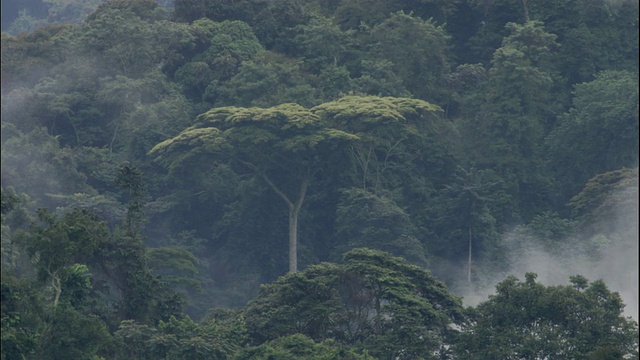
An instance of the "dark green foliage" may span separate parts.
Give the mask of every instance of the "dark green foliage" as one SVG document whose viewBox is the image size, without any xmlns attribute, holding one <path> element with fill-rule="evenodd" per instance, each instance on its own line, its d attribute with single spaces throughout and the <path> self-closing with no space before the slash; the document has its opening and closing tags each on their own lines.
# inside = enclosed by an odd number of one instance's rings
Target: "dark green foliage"
<svg viewBox="0 0 640 360">
<path fill-rule="evenodd" d="M 566 114 L 560 115 L 558 127 L 547 138 L 550 161 L 557 178 L 565 179 L 561 187 L 565 195 L 574 196 L 589 179 L 598 174 L 637 165 L 638 159 L 638 93 L 638 73 L 623 71 L 600 72 L 593 81 L 576 85 L 573 106 Z"/>
<path fill-rule="evenodd" d="M 94 259 L 96 252 L 109 240 L 109 232 L 104 223 L 98 222 L 94 215 L 79 210 L 67 213 L 60 218 L 41 208 L 38 213 L 38 221 L 44 225 L 33 224 L 29 232 L 23 231 L 16 235 L 16 241 L 24 247 L 27 253 L 34 261 L 39 279 L 43 281 L 51 281 L 51 285 L 54 291 L 53 306 L 56 307 L 61 299 L 60 297 L 68 280 L 68 276 L 73 274 L 67 272 L 69 266 L 86 263 Z"/>
<path fill-rule="evenodd" d="M 447 51 L 447 37 L 443 28 L 436 26 L 432 20 L 428 21 L 400 12 L 393 15 L 371 29 L 371 36 L 374 43 L 374 53 L 378 54 L 383 59 L 390 61 L 393 65 L 395 76 L 401 80 L 404 86 L 414 97 L 432 102 L 436 102 L 442 99 L 443 89 L 443 75 L 449 71 Z"/>
<path fill-rule="evenodd" d="M 264 50 L 250 27 L 245 23 L 241 21 L 224 21 L 220 23 L 215 23 L 206 19 L 202 19 L 191 25 L 207 29 L 209 46 L 204 52 L 195 57 L 195 61 L 204 61 L 212 68 L 215 78 L 224 80 L 228 79 L 235 69 L 244 61 L 249 60 Z"/>
<path fill-rule="evenodd" d="M 4 215 L 9 212 L 13 210 L 16 205 L 20 202 L 20 198 L 12 192 L 5 192 L 4 188 L 2 188 L 1 193 L 1 198 L 0 209 L 4 220 Z"/>
<path fill-rule="evenodd" d="M 118 300 L 114 305 L 118 319 L 132 319 L 143 323 L 152 324 L 161 319 L 166 321 L 171 315 L 180 315 L 184 307 L 184 296 L 174 291 L 156 275 L 152 273 L 148 266 L 144 247 L 140 238 L 131 238 L 119 232 L 115 232 L 112 236 L 112 240 L 101 249 L 100 258 L 101 269 L 117 290 Z"/>
<path fill-rule="evenodd" d="M 198 160 L 205 156 L 216 156 L 219 163 L 230 162 L 264 181 L 287 206 L 289 219 L 289 268 L 291 272 L 297 271 L 298 217 L 310 184 L 315 174 L 325 166 L 332 157 L 331 151 L 340 150 L 358 138 L 344 131 L 331 127 L 332 123 L 297 104 L 287 103 L 266 109 L 260 108 L 248 108 L 226 107 L 212 109 L 198 117 L 198 124 L 188 128 L 174 138 L 165 141 L 155 146 L 150 153 L 172 169 L 184 165 L 184 161 Z"/>
<path fill-rule="evenodd" d="M 76 311 L 72 306 L 62 305 L 56 309 L 48 320 L 49 324 L 42 333 L 40 338 L 41 346 L 38 352 L 37 358 L 44 359 L 60 360 L 67 359 L 91 359 L 98 355 L 107 351 L 110 347 L 111 337 L 103 321 L 98 317 L 94 315 L 86 315 Z"/>
<path fill-rule="evenodd" d="M 504 211 L 510 201 L 502 189 L 502 181 L 492 170 L 479 170 L 473 167 L 468 169 L 460 167 L 456 171 L 452 180 L 439 195 L 435 209 L 428 209 L 429 213 L 446 214 L 436 221 L 426 223 L 433 227 L 438 236 L 426 244 L 429 252 L 439 258 L 447 258 L 461 265 L 440 264 L 436 263 L 434 270 L 447 281 L 451 282 L 456 278 L 464 277 L 469 284 L 481 277 L 482 269 L 486 269 L 490 273 L 499 272 L 505 265 L 505 255 L 501 247 L 496 218 L 500 211 Z"/>
<path fill-rule="evenodd" d="M 44 305 L 36 289 L 24 279 L 18 280 L 15 276 L 5 269 L 5 262 L 3 261 L 0 296 L 1 312 L 0 325 L 2 329 L 0 350 L 2 359 L 13 359 L 28 358 L 34 354 L 40 345 L 38 332 L 42 329 L 42 316 Z"/>
<path fill-rule="evenodd" d="M 522 25 L 510 23 L 506 27 L 513 33 L 504 39 L 501 47 L 494 52 L 491 67 L 487 73 L 487 80 L 479 87 L 484 94 L 480 104 L 471 103 L 477 112 L 475 116 L 470 114 L 462 126 L 463 136 L 471 141 L 464 148 L 472 152 L 469 157 L 482 169 L 488 168 L 494 170 L 503 182 L 504 188 L 518 206 L 527 211 L 521 214 L 511 212 L 509 221 L 518 221 L 519 215 L 527 219 L 537 207 L 549 202 L 550 182 L 548 178 L 544 177 L 541 145 L 548 129 L 556 107 L 553 96 L 555 78 L 553 66 L 549 62 L 557 45 L 555 35 L 547 33 L 541 23 L 532 21 Z M 526 203 L 527 207 L 519 206 Z"/>
<path fill-rule="evenodd" d="M 33 220 L 33 217 L 28 208 L 30 202 L 29 197 L 25 194 L 18 195 L 12 187 L 2 188 L 2 211 L 0 223 L 1 229 L 1 241 L 0 245 L 2 274 L 7 274 L 11 273 L 29 260 L 24 256 L 22 248 L 15 242 L 14 235 L 18 230 L 28 227 Z"/>
<path fill-rule="evenodd" d="M 147 194 L 143 181 L 143 175 L 138 168 L 127 165 L 122 165 L 119 170 L 115 180 L 116 185 L 120 187 L 124 192 L 127 199 L 127 212 L 124 225 L 125 234 L 130 237 L 134 237 L 138 235 L 140 230 L 141 224 L 144 218 L 143 210 L 145 198 Z"/>
<path fill-rule="evenodd" d="M 248 0 L 235 1 L 177 0 L 175 4 L 175 17 L 180 21 L 190 22 L 205 17 L 215 21 L 232 20 L 244 21 L 252 27 L 256 35 L 268 49 L 277 48 L 288 30 L 305 22 L 308 16 L 301 3 L 291 0 L 262 1 Z"/>
<path fill-rule="evenodd" d="M 206 100 L 218 106 L 228 105 L 269 107 L 285 103 L 295 103 L 308 107 L 317 104 L 319 95 L 311 85 L 311 81 L 301 68 L 301 63 L 272 52 L 266 52 L 251 61 L 243 63 L 235 76 L 218 87 L 209 87 L 205 94 Z"/>
<path fill-rule="evenodd" d="M 426 271 L 383 252 L 363 248 L 352 250 L 344 255 L 344 265 L 322 264 L 310 267 L 303 272 L 287 275 L 273 284 L 263 286 L 260 295 L 247 306 L 246 317 L 248 334 L 252 342 L 257 344 L 280 337 L 301 333 L 316 341 L 332 338 L 341 343 L 368 350 L 373 356 L 387 358 L 429 358 L 438 354 L 445 356 L 444 344 L 451 340 L 448 325 L 463 320 L 460 300 L 448 292 L 445 286 Z"/>
<path fill-rule="evenodd" d="M 354 54 L 353 31 L 342 31 L 338 26 L 333 23 L 331 18 L 317 16 L 312 18 L 308 24 L 301 25 L 295 28 L 297 33 L 293 39 L 294 52 L 305 60 L 305 64 L 312 72 L 317 73 L 324 67 L 331 64 L 337 66 L 344 65 Z"/>
<path fill-rule="evenodd" d="M 100 54 L 100 64 L 110 71 L 102 76 L 116 74 L 136 79 L 161 63 L 171 63 L 179 58 L 178 51 L 188 46 L 192 39 L 185 26 L 173 23 L 163 19 L 162 11 L 155 11 L 157 2 L 149 0 L 138 0 L 134 1 L 110 1 L 103 4 L 87 18 L 79 35 L 82 47 L 81 51 L 90 52 L 93 56 Z"/>
<path fill-rule="evenodd" d="M 425 250 L 417 238 L 417 230 L 406 212 L 392 200 L 383 196 L 379 196 L 362 189 L 343 190 L 340 201 L 337 206 L 336 215 L 336 235 L 338 244 L 335 249 L 336 254 L 341 254 L 353 248 L 367 247 L 388 252 L 396 256 L 402 257 L 413 263 L 424 266 L 427 262 Z"/>
<path fill-rule="evenodd" d="M 636 322 L 625 318 L 621 315 L 624 306 L 618 293 L 611 292 L 601 280 L 590 283 L 581 276 L 571 277 L 572 285 L 546 286 L 535 281 L 536 275 L 528 272 L 525 282 L 520 282 L 516 277 L 510 277 L 496 286 L 497 293 L 470 311 L 471 322 L 469 328 L 461 334 L 458 353 L 461 359 L 519 359 L 523 358 L 538 359 L 551 357 L 572 358 L 601 358 L 606 354 L 619 354 L 625 357 L 637 356 L 638 340 L 638 326 Z"/>
<path fill-rule="evenodd" d="M 449 174 L 453 160 L 447 141 L 454 129 L 441 117 L 442 110 L 437 106 L 421 100 L 413 99 L 370 96 L 346 96 L 337 100 L 316 106 L 311 111 L 334 123 L 336 127 L 359 137 L 349 148 L 347 154 L 353 168 L 349 174 L 352 178 L 351 186 L 367 189 L 376 194 L 392 194 L 400 189 L 409 192 L 428 192 L 429 182 L 438 182 Z M 413 178 L 422 177 L 417 183 L 412 183 Z"/>
<path fill-rule="evenodd" d="M 601 285 L 576 278 L 577 291 L 507 280 L 494 298 L 470 311 L 474 321 L 467 324 L 458 316 L 459 306 L 432 276 L 389 255 L 352 249 L 364 246 L 384 250 L 430 270 L 454 289 L 479 289 L 515 268 L 532 265 L 530 255 L 539 255 L 568 268 L 578 258 L 595 271 L 606 268 L 612 288 L 624 287 L 633 276 L 637 245 L 638 77 L 638 3 L 634 0 L 599 1 L 585 0 L 308 0 L 46 0 L 35 9 L 33 1 L 3 1 L 3 28 L 19 35 L 2 34 L 2 359 L 273 358 L 361 359 L 372 358 L 452 358 L 456 335 L 463 340 L 456 349 L 462 358 L 507 358 L 515 350 L 524 358 L 542 357 L 577 339 L 574 355 L 554 355 L 560 358 L 600 359 L 624 357 L 625 330 L 613 337 L 595 319 L 606 313 L 607 322 L 620 314 L 614 296 L 601 288 L 602 304 L 585 289 Z M 540 305 L 531 326 L 509 302 L 519 300 Z M 240 308 L 256 294 L 259 283 L 270 283 L 288 270 L 305 270 L 269 285 L 245 311 Z M 550 340 L 541 343 L 519 335 L 537 329 Z M 350 249 L 343 264 L 325 264 Z M 573 316 L 597 314 L 579 324 Z M 206 310 L 221 305 L 238 311 Z M 504 299 L 503 292 L 523 297 Z"/>
</svg>

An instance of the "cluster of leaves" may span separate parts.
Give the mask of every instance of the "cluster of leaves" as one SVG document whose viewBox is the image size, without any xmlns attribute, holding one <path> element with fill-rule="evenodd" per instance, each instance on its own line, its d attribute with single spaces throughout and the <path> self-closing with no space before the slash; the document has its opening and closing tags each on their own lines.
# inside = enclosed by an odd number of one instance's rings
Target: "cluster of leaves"
<svg viewBox="0 0 640 360">
<path fill-rule="evenodd" d="M 591 283 L 581 276 L 572 277 L 572 286 L 546 286 L 535 282 L 535 274 L 528 274 L 525 284 L 512 277 L 499 284 L 495 295 L 475 308 L 462 309 L 461 299 L 451 293 L 446 286 L 427 271 L 382 251 L 360 248 L 346 252 L 341 264 L 323 263 L 282 277 L 272 284 L 263 285 L 255 299 L 241 310 L 212 309 L 199 323 L 177 312 L 167 316 L 134 320 L 121 317 L 117 328 L 108 331 L 109 310 L 98 306 L 106 300 L 97 293 L 96 274 L 89 273 L 86 265 L 73 264 L 54 274 L 60 278 L 53 305 L 48 304 L 38 284 L 8 276 L 2 279 L 2 358 L 60 359 L 71 356 L 83 358 L 142 359 L 175 358 L 204 359 L 384 359 L 522 358 L 540 359 L 550 356 L 586 357 L 611 356 L 625 357 L 637 355 L 637 323 L 621 315 L 624 307 L 619 295 L 610 291 L 602 281 Z M 91 238 L 88 234 L 74 234 L 78 237 Z M 56 223 L 56 229 L 65 225 L 62 221 Z"/>
<path fill-rule="evenodd" d="M 490 317 L 505 304 L 500 294 L 508 292 L 543 297 L 562 309 L 597 309 L 593 294 L 615 300 L 598 282 L 578 288 L 547 288 L 529 278 L 525 285 L 509 278 L 495 296 L 460 324 L 459 306 L 432 276 L 397 259 L 371 252 L 350 250 L 363 247 L 386 251 L 428 269 L 449 285 L 477 285 L 514 268 L 507 250 L 536 248 L 565 257 L 582 254 L 591 261 L 614 249 L 637 249 L 638 47 L 638 1 L 452 1 L 348 0 L 314 1 L 112 0 L 107 1 L 43 0 L 41 12 L 22 12 L 2 39 L 2 185 L 3 357 L 90 356 L 142 358 L 297 358 L 444 357 L 464 344 L 458 355 L 604 357 L 630 353 L 623 338 L 603 336 L 573 355 L 535 344 L 546 335 L 584 331 L 551 318 L 527 317 L 541 327 L 540 338 L 503 340 L 509 343 L 523 340 L 534 353 L 495 354 L 475 326 L 491 329 Z M 205 316 L 214 306 L 239 307 L 253 300 L 241 313 Z M 466 335 L 456 339 L 448 324 L 457 323 Z M 258 292 L 258 285 L 276 280 L 288 270 L 293 273 Z M 580 299 L 567 305 L 557 297 Z M 618 305 L 607 307 L 618 317 Z M 505 230 L 519 224 L 508 237 Z"/>
<path fill-rule="evenodd" d="M 528 272 L 525 282 L 520 282 L 516 277 L 509 277 L 496 287 L 496 294 L 470 311 L 470 321 L 460 337 L 458 346 L 463 350 L 459 359 L 542 359 L 551 357 L 595 359 L 630 358 L 637 355 L 637 325 L 621 317 L 610 316 L 624 306 L 618 294 L 609 292 L 605 284 L 600 280 L 590 283 L 584 277 L 578 276 L 571 277 L 571 285 L 553 286 L 545 286 L 535 281 L 536 275 Z M 601 311 L 606 308 L 612 311 Z"/>
</svg>

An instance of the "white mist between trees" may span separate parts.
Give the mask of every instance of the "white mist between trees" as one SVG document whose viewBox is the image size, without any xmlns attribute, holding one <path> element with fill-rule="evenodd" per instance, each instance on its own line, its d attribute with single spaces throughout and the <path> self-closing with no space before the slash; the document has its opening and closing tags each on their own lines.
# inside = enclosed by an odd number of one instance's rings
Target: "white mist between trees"
<svg viewBox="0 0 640 360">
<path fill-rule="evenodd" d="M 523 280 L 527 271 L 538 274 L 538 281 L 546 285 L 568 285 L 570 276 L 579 274 L 592 281 L 602 279 L 611 291 L 618 292 L 626 305 L 623 313 L 638 322 L 639 315 L 639 254 L 638 219 L 637 215 L 638 203 L 636 182 L 635 216 L 625 213 L 621 208 L 615 211 L 617 219 L 610 219 L 619 225 L 615 233 L 606 235 L 598 232 L 581 235 L 575 235 L 570 239 L 564 239 L 560 242 L 561 252 L 545 248 L 543 239 L 536 239 L 526 242 L 518 238 L 519 234 L 514 230 L 503 235 L 510 268 L 506 274 L 488 276 L 472 286 L 454 286 L 454 291 L 463 297 L 466 306 L 475 306 L 486 299 L 495 292 L 495 285 L 511 274 Z M 600 246 L 595 255 L 579 248 L 595 244 Z"/>
</svg>

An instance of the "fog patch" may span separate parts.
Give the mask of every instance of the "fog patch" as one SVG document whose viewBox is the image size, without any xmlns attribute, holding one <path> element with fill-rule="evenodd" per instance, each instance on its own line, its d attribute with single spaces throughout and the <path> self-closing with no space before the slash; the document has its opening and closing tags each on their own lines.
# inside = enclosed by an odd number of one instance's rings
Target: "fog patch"
<svg viewBox="0 0 640 360">
<path fill-rule="evenodd" d="M 506 255 L 508 271 L 498 274 L 476 272 L 476 279 L 471 284 L 460 282 L 452 286 L 452 291 L 463 297 L 464 306 L 476 306 L 481 302 L 486 301 L 490 295 L 495 293 L 495 286 L 509 275 L 514 275 L 523 281 L 527 271 L 538 274 L 537 280 L 545 285 L 568 285 L 570 276 L 579 274 L 591 281 L 602 279 L 610 290 L 619 293 L 625 304 L 624 315 L 638 321 L 639 292 L 638 288 L 639 276 L 638 217 L 637 178 L 635 184 L 618 190 L 603 202 L 613 199 L 619 201 L 621 192 L 626 194 L 625 203 L 612 212 L 613 218 L 602 218 L 586 227 L 590 231 L 579 230 L 568 236 L 553 240 L 543 237 L 530 235 L 525 226 L 519 226 L 501 235 L 502 250 Z M 616 229 L 611 231 L 612 223 Z M 634 193 L 633 197 L 627 196 Z"/>
</svg>

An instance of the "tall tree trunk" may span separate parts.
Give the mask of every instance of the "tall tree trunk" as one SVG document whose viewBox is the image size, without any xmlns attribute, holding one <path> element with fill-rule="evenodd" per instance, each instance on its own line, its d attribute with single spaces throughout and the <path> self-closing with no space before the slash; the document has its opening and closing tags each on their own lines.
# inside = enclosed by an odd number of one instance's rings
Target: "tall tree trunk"
<svg viewBox="0 0 640 360">
<path fill-rule="evenodd" d="M 471 283 L 471 275 L 472 255 L 472 229 L 470 225 L 468 231 L 469 232 L 468 249 L 468 281 L 470 285 Z"/>
<path fill-rule="evenodd" d="M 298 220 L 299 208 L 296 209 L 294 205 L 294 207 L 290 207 L 289 214 L 289 272 L 293 273 L 297 271 L 297 224 Z"/>
<path fill-rule="evenodd" d="M 521 4 L 523 8 L 523 13 L 525 22 L 529 22 L 530 21 L 528 7 L 528 0 L 521 0 Z"/>
<path fill-rule="evenodd" d="M 297 242 L 298 216 L 306 194 L 309 182 L 312 176 L 311 171 L 307 170 L 301 182 L 297 198 L 295 202 L 291 201 L 288 196 L 273 183 L 265 173 L 261 174 L 266 183 L 271 187 L 274 192 L 282 198 L 289 208 L 289 272 L 293 273 L 297 271 Z"/>
<path fill-rule="evenodd" d="M 55 273 L 49 273 L 52 277 L 51 284 L 55 291 L 55 294 L 53 303 L 54 309 L 56 309 L 58 305 L 59 301 L 62 291 L 61 284 L 61 280 L 57 272 Z"/>
</svg>

